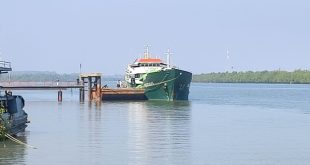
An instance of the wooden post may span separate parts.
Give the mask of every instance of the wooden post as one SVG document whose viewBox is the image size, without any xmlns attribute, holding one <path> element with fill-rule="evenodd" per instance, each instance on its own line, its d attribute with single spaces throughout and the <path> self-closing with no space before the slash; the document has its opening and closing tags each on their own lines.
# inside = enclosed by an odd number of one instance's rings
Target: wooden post
<svg viewBox="0 0 310 165">
<path fill-rule="evenodd" d="M 83 78 L 82 76 L 81 81 L 80 83 L 84 86 L 81 88 L 80 89 L 80 102 L 84 102 L 85 100 L 85 89 L 84 84 L 85 86 L 84 81 L 84 77 Z"/>
<path fill-rule="evenodd" d="M 93 100 L 92 99 L 92 77 L 88 77 L 88 89 L 89 101 Z"/>
<path fill-rule="evenodd" d="M 80 88 L 80 102 L 84 102 L 85 98 L 85 91 L 84 87 L 82 88 Z"/>
<path fill-rule="evenodd" d="M 62 91 L 60 89 L 58 92 L 58 102 L 62 102 Z"/>
</svg>

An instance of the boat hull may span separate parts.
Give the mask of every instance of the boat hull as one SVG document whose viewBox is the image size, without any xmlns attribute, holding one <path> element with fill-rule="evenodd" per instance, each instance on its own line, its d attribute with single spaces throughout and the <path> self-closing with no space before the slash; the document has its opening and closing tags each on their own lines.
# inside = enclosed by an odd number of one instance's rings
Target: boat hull
<svg viewBox="0 0 310 165">
<path fill-rule="evenodd" d="M 2 106 L 1 108 L 0 121 L 0 125 L 4 126 L 6 130 L 7 133 L 11 135 L 15 135 L 20 132 L 24 131 L 27 126 L 28 120 L 28 114 L 23 110 L 24 106 L 24 99 L 20 96 L 12 95 L 14 96 L 0 96 L 0 102 Z"/>
<path fill-rule="evenodd" d="M 178 100 L 188 100 L 189 91 L 190 85 L 192 78 L 192 73 L 183 70 L 172 68 L 171 69 L 167 69 L 155 72 L 149 73 L 147 75 L 144 81 L 143 80 L 143 84 L 145 91 L 145 96 L 146 96 L 148 100 L 165 100 L 169 101 Z"/>
</svg>

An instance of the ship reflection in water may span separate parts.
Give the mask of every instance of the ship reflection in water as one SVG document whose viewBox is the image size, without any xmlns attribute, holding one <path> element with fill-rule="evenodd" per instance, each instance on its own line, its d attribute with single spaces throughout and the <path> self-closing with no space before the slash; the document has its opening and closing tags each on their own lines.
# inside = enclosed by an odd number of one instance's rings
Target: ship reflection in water
<svg viewBox="0 0 310 165">
<path fill-rule="evenodd" d="M 38 149 L 25 148 L 24 146 L 8 141 L 0 143 L 0 164 L 47 164 L 101 164 L 104 162 L 110 164 L 190 164 L 190 119 L 190 104 L 188 101 L 182 102 L 140 101 L 134 102 L 105 102 L 101 104 L 91 103 L 79 103 L 75 101 L 58 103 L 51 101 L 33 101 L 30 99 L 27 105 L 27 111 L 31 118 L 31 124 L 26 130 L 25 135 L 18 136 L 18 138 L 38 148 Z"/>
<path fill-rule="evenodd" d="M 129 161 L 134 164 L 151 164 L 190 164 L 190 121 L 189 102 L 165 102 L 155 101 L 153 102 L 145 102 L 142 104 L 129 104 L 128 129 L 130 137 L 128 138 L 129 150 Z"/>
<path fill-rule="evenodd" d="M 87 164 L 100 164 L 100 162 L 107 162 L 119 164 L 179 164 L 190 164 L 190 103 L 187 101 L 174 102 L 150 101 L 139 101 L 137 102 L 106 102 L 102 104 L 86 104 L 80 109 L 79 122 L 79 138 L 78 154 L 81 159 L 78 163 Z"/>
</svg>

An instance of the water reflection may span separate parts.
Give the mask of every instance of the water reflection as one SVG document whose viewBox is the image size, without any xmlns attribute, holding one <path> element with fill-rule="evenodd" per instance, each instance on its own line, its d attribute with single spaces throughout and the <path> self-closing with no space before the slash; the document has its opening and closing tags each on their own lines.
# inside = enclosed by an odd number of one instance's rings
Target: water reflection
<svg viewBox="0 0 310 165">
<path fill-rule="evenodd" d="M 128 139 L 129 161 L 132 164 L 190 164 L 190 102 L 152 102 L 137 103 L 129 103 L 128 127 L 129 135 Z"/>
<path fill-rule="evenodd" d="M 79 125 L 78 149 L 79 155 L 78 162 L 82 164 L 98 164 L 100 161 L 100 156 L 103 155 L 103 151 L 104 135 L 102 130 L 103 128 L 102 120 L 103 117 L 101 109 L 101 105 L 96 102 L 88 102 L 80 105 L 80 112 L 78 125 Z"/>
<path fill-rule="evenodd" d="M 39 148 L 35 150 L 8 141 L 0 144 L 0 164 L 104 164 L 208 164 L 293 164 L 309 164 L 310 143 L 308 143 L 310 136 L 307 132 L 310 128 L 310 116 L 298 112 L 302 110 L 309 112 L 310 106 L 309 102 L 310 94 L 310 86 L 295 89 L 283 90 L 276 85 L 272 87 L 273 91 L 264 86 L 261 90 L 256 89 L 262 85 L 254 85 L 253 89 L 248 85 L 235 85 L 231 88 L 224 84 L 218 86 L 208 85 L 192 86 L 191 91 L 191 102 L 163 102 L 157 101 L 123 102 L 81 103 L 77 101 L 65 101 L 58 105 L 53 94 L 50 101 L 28 101 L 25 108 L 30 117 L 31 122 L 27 128 L 26 135 L 19 137 L 24 141 Z M 291 109 L 293 113 L 285 111 L 281 108 L 289 109 L 291 107 L 295 107 Z M 37 97 L 42 98 L 40 93 Z"/>
<path fill-rule="evenodd" d="M 171 103 L 165 102 L 158 102 L 143 101 L 139 102 L 104 102 L 99 106 L 96 104 L 80 104 L 79 125 L 78 149 L 79 157 L 77 161 L 82 164 L 99 164 L 103 162 L 107 162 L 115 164 L 190 164 L 190 145 L 191 106 L 189 102 L 175 102 Z"/>
<path fill-rule="evenodd" d="M 0 141 L 0 164 L 13 165 L 20 164 L 24 164 L 26 152 L 25 147 L 10 140 Z M 18 135 L 16 138 L 21 141 L 27 143 L 26 132 L 19 134 Z"/>
</svg>

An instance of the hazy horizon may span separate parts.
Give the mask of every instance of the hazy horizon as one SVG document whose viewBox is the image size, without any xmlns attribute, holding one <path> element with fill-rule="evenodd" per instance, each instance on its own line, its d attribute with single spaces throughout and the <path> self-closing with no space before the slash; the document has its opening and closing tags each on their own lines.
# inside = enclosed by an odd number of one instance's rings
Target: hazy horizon
<svg viewBox="0 0 310 165">
<path fill-rule="evenodd" d="M 277 69 L 273 70 L 258 70 L 254 71 L 252 70 L 236 71 L 232 71 L 214 72 L 210 72 L 194 73 L 194 75 L 204 74 L 215 73 L 221 73 L 230 72 L 228 73 L 237 72 L 252 72 L 250 71 L 257 72 L 265 72 L 263 71 L 272 72 L 277 71 L 292 72 L 300 70 L 305 71 L 310 71 L 310 69 L 304 69 L 286 70 Z M 73 74 L 81 74 L 78 72 L 61 72 L 53 71 L 43 70 L 39 71 L 31 70 L 12 70 L 11 73 L 17 73 L 19 74 L 24 72 L 27 73 L 32 73 L 30 72 L 39 73 L 52 73 L 61 75 L 66 74 L 68 75 Z M 105 74 L 101 72 L 86 72 L 89 73 L 102 73 L 103 76 L 124 76 L 125 74 L 126 73 L 114 74 Z"/>
<path fill-rule="evenodd" d="M 20 71 L 28 70 L 45 71 L 54 71 L 58 73 L 79 73 L 79 67 L 82 63 L 82 72 L 101 72 L 106 75 L 117 75 L 124 74 L 126 67 L 137 58 L 142 56 L 145 44 L 150 44 L 150 51 L 152 55 L 166 59 L 164 54 L 169 47 L 173 51 L 172 63 L 182 69 L 191 71 L 195 74 L 215 72 L 238 71 L 286 70 L 290 71 L 298 69 L 308 70 L 310 57 L 308 51 L 310 40 L 310 24 L 307 19 L 310 14 L 310 2 L 304 0 L 288 1 L 273 0 L 249 1 L 243 0 L 231 1 L 225 0 L 211 1 L 199 0 L 187 1 L 165 0 L 151 1 L 135 0 L 101 1 L 97 0 L 85 1 L 60 0 L 48 1 L 31 0 L 25 1 L 12 0 L 8 1 L 0 1 L 0 57 L 12 63 L 13 70 Z M 227 58 L 227 49 L 229 53 Z"/>
</svg>

